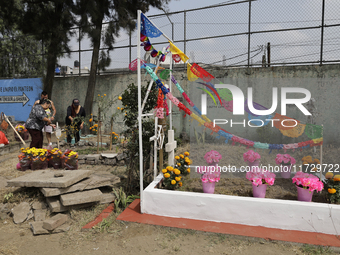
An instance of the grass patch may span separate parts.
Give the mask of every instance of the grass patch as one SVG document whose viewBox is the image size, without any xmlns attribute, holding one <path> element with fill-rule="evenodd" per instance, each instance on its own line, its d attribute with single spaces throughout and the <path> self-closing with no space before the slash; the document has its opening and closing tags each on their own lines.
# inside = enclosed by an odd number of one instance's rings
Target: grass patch
<svg viewBox="0 0 340 255">
<path fill-rule="evenodd" d="M 321 254 L 324 255 L 339 254 L 334 252 L 336 251 L 332 251 L 329 247 L 317 246 L 316 246 L 305 244 L 300 249 L 304 254 L 313 255 L 317 255 Z"/>
</svg>

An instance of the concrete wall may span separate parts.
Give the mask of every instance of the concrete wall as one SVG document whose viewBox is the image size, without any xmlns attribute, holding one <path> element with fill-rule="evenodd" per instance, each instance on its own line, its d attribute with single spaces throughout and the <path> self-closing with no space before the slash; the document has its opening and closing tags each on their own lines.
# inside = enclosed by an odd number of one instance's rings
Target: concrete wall
<svg viewBox="0 0 340 255">
<path fill-rule="evenodd" d="M 339 89 L 340 77 L 339 73 L 340 65 L 326 65 L 322 66 L 290 66 L 263 68 L 242 69 L 213 69 L 207 70 L 216 78 L 211 82 L 216 84 L 220 82 L 239 86 L 247 99 L 247 87 L 253 87 L 254 93 L 254 101 L 270 109 L 272 102 L 272 87 L 278 87 L 279 95 L 279 104 L 276 112 L 280 113 L 280 89 L 283 87 L 299 87 L 308 89 L 315 100 L 316 112 L 313 116 L 315 123 L 324 125 L 324 140 L 327 144 L 331 143 L 339 145 L 338 137 L 340 136 L 340 131 L 337 125 L 339 121 L 340 117 L 338 98 L 340 94 Z M 84 103 L 87 85 L 88 77 L 59 77 L 55 79 L 53 94 L 53 100 L 57 109 L 57 121 L 64 121 L 66 114 L 67 106 L 71 104 L 73 98 L 78 98 L 83 106 Z M 121 94 L 129 84 L 133 83 L 137 84 L 137 73 L 126 71 L 115 74 L 103 75 L 98 76 L 95 94 L 106 94 L 111 98 Z M 174 72 L 175 77 L 199 109 L 200 109 L 200 100 L 201 90 L 195 88 L 203 86 L 195 82 L 188 82 L 185 68 L 177 68 Z M 196 121 L 189 121 L 189 117 L 183 118 L 184 114 L 175 107 L 173 111 L 173 124 L 177 135 L 183 132 L 189 132 L 190 128 L 198 126 Z M 238 126 L 231 127 L 227 125 L 223 128 L 236 135 L 253 140 L 258 141 L 257 128 L 241 128 Z M 298 138 L 288 138 L 282 135 L 276 128 L 271 128 L 271 135 L 276 139 L 271 143 L 292 143 L 310 139 L 304 135 Z M 288 106 L 287 112 L 287 116 L 295 118 L 305 124 L 312 121 L 294 106 Z M 223 112 L 208 110 L 208 117 L 211 119 L 217 118 L 228 119 L 233 118 L 237 122 L 240 116 L 233 116 L 230 112 L 223 110 Z M 116 119 L 114 130 L 120 133 L 124 128 L 122 114 Z M 107 111 L 107 117 L 116 112 L 117 106 L 121 106 L 119 101 Z M 148 84 L 151 76 L 142 74 L 142 84 Z M 173 85 L 173 94 L 177 97 L 181 97 L 178 91 Z M 96 102 L 94 105 L 94 113 L 98 112 Z M 299 98 L 299 96 L 292 95 L 290 98 Z M 208 98 L 208 106 L 213 101 Z"/>
</svg>

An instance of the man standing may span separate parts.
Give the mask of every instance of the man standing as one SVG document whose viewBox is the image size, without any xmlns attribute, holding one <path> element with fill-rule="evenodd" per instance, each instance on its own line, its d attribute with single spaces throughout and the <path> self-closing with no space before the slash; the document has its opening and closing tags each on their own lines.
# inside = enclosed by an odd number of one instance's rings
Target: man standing
<svg viewBox="0 0 340 255">
<path fill-rule="evenodd" d="M 34 106 L 41 103 L 39 102 L 43 99 L 46 99 L 50 101 L 50 108 L 46 110 L 45 109 L 47 116 L 48 114 L 48 118 L 52 121 L 54 120 L 56 114 L 56 110 L 54 104 L 51 100 L 48 99 L 48 94 L 46 91 L 42 91 L 41 95 L 41 99 L 36 101 L 33 106 Z M 43 132 L 46 132 L 46 137 L 48 141 L 48 145 L 52 145 L 51 139 L 52 127 L 48 125 L 47 125 L 43 128 Z M 52 108 L 52 113 L 51 111 Z"/>
</svg>

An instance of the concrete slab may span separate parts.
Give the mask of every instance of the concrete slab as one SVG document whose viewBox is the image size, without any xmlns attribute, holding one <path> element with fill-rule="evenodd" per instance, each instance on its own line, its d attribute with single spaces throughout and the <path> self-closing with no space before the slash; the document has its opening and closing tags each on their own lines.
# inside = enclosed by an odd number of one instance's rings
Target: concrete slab
<svg viewBox="0 0 340 255">
<path fill-rule="evenodd" d="M 94 174 L 90 176 L 90 177 L 79 182 L 67 188 L 42 188 L 40 189 L 42 193 L 43 193 L 45 197 L 50 197 L 73 192 L 78 191 L 88 190 L 107 186 L 113 187 L 113 185 L 120 182 L 120 178 L 114 175 L 107 173 L 105 174 Z"/>
<path fill-rule="evenodd" d="M 118 154 L 116 153 L 103 153 L 100 155 L 104 158 L 112 159 L 117 157 Z"/>
<path fill-rule="evenodd" d="M 63 206 L 68 206 L 87 203 L 93 202 L 97 202 L 101 201 L 102 196 L 102 192 L 98 189 L 93 189 L 95 190 L 91 190 L 85 191 L 72 193 L 66 194 L 60 196 L 60 202 L 61 202 Z"/>
<path fill-rule="evenodd" d="M 46 204 L 43 202 L 39 201 L 35 201 L 32 205 L 32 207 L 35 211 L 36 210 L 46 209 Z"/>
<path fill-rule="evenodd" d="M 86 159 L 91 161 L 94 160 L 99 160 L 101 155 L 102 154 L 90 154 L 86 156 Z"/>
<path fill-rule="evenodd" d="M 7 185 L 7 181 L 9 181 L 5 178 L 0 176 L 0 189 L 5 188 Z"/>
<path fill-rule="evenodd" d="M 104 204 L 113 202 L 116 198 L 114 194 L 112 193 L 104 193 L 103 192 L 102 197 L 100 201 L 101 204 Z"/>
<path fill-rule="evenodd" d="M 62 225 L 67 222 L 68 218 L 68 215 L 60 213 L 56 215 L 55 215 L 52 217 L 43 221 L 43 228 L 48 230 L 51 231 Z"/>
<path fill-rule="evenodd" d="M 36 210 L 34 210 L 34 219 L 36 222 L 39 221 L 44 221 L 46 218 L 46 210 L 40 209 Z"/>
<path fill-rule="evenodd" d="M 46 199 L 47 203 L 52 213 L 53 212 L 63 212 L 68 211 L 74 209 L 79 209 L 89 207 L 94 205 L 96 203 L 89 203 L 81 204 L 70 206 L 63 206 L 60 201 L 59 198 L 60 197 L 49 197 L 47 198 Z"/>
<path fill-rule="evenodd" d="M 13 208 L 12 208 L 11 212 L 12 211 L 14 223 L 18 224 L 24 222 L 27 218 L 31 210 L 29 203 L 25 202 L 23 202 L 21 203 Z"/>
<path fill-rule="evenodd" d="M 43 221 L 38 221 L 40 222 L 31 222 L 29 223 L 31 228 L 34 235 L 47 234 L 51 234 L 65 232 L 69 230 L 70 228 L 70 224 L 68 223 L 66 223 L 58 227 L 52 231 L 49 231 L 43 228 Z"/>
<path fill-rule="evenodd" d="M 64 188 L 68 187 L 77 182 L 91 175 L 93 171 L 89 170 L 38 170 L 33 172 L 8 181 L 7 180 L 8 186 L 29 187 L 38 187 L 59 188 Z"/>
</svg>

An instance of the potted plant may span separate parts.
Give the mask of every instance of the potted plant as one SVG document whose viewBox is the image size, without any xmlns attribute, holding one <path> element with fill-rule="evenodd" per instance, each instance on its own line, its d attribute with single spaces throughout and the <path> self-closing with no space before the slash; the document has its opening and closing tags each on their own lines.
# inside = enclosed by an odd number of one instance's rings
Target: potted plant
<svg viewBox="0 0 340 255">
<path fill-rule="evenodd" d="M 319 192 L 323 190 L 324 186 L 323 182 L 319 180 L 319 178 L 312 174 L 305 173 L 301 172 L 297 172 L 293 178 L 292 177 L 292 182 L 296 184 L 298 195 L 298 200 L 300 201 L 304 201 L 311 202 L 314 190 L 316 190 Z"/>
<path fill-rule="evenodd" d="M 178 155 L 180 156 L 175 156 L 176 161 L 176 167 L 181 171 L 181 175 L 185 176 L 189 174 L 190 172 L 190 168 L 187 166 L 190 166 L 191 162 L 191 161 L 188 156 L 190 155 L 190 153 L 186 151 L 183 156 L 183 154 Z"/>
<path fill-rule="evenodd" d="M 330 172 L 329 172 L 325 174 L 326 179 L 324 182 L 326 190 L 327 188 L 328 194 L 328 198 L 330 203 L 336 204 L 340 204 L 340 175 L 335 175 L 334 177 L 334 174 Z"/>
<path fill-rule="evenodd" d="M 57 148 L 55 148 L 51 150 L 47 152 L 49 152 L 48 159 L 48 165 L 49 167 L 53 167 L 55 169 L 60 169 L 62 166 L 62 151 Z"/>
<path fill-rule="evenodd" d="M 163 175 L 164 179 L 163 180 L 163 184 L 166 189 L 173 190 L 177 189 L 177 188 L 182 186 L 182 183 L 181 178 L 182 178 L 180 170 L 171 166 L 167 166 L 166 168 L 162 170 Z"/>
<path fill-rule="evenodd" d="M 222 157 L 220 153 L 214 150 L 210 150 L 212 151 L 207 152 L 204 157 L 204 158 L 209 165 L 212 165 L 217 166 L 217 164 L 221 159 Z"/>
<path fill-rule="evenodd" d="M 313 158 L 310 156 L 306 156 L 302 158 L 302 172 L 313 172 L 317 170 L 317 165 L 321 163 L 320 162 L 319 159 L 315 158 L 313 161 Z"/>
<path fill-rule="evenodd" d="M 275 181 L 275 174 L 259 168 L 256 168 L 246 173 L 246 178 L 252 182 L 253 193 L 253 197 L 263 198 L 265 197 L 267 185 L 273 185 Z"/>
<path fill-rule="evenodd" d="M 217 183 L 220 179 L 220 172 L 205 172 L 201 177 L 202 184 L 203 190 L 204 193 L 208 193 L 213 194 L 214 192 L 215 187 L 215 183 Z"/>
<path fill-rule="evenodd" d="M 296 162 L 296 161 L 293 157 L 288 154 L 277 154 L 275 160 L 278 165 L 281 165 L 281 177 L 286 179 L 290 178 L 291 172 L 291 168 Z"/>
<path fill-rule="evenodd" d="M 61 158 L 62 158 L 62 167 L 66 169 L 67 170 L 77 170 L 78 168 L 78 153 L 72 150 L 67 149 L 64 153 Z"/>
<path fill-rule="evenodd" d="M 260 154 L 255 152 L 256 151 L 250 150 L 247 151 L 247 152 L 243 154 L 243 158 L 245 162 L 247 162 L 250 167 L 257 166 L 259 165 L 260 159 L 261 158 Z"/>
</svg>

